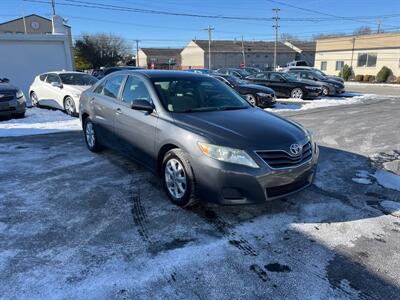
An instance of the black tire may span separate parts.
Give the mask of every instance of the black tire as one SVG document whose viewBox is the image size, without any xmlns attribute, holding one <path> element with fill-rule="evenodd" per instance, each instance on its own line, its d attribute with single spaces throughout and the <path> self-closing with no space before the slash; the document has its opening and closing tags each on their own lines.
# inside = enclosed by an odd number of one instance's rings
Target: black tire
<svg viewBox="0 0 400 300">
<path fill-rule="evenodd" d="M 323 86 L 322 89 L 322 96 L 329 96 L 329 89 L 325 86 Z"/>
<path fill-rule="evenodd" d="M 185 208 L 192 206 L 197 202 L 196 193 L 196 183 L 193 171 L 187 153 L 180 149 L 172 149 L 165 154 L 162 165 L 161 173 L 163 184 L 165 191 L 173 204 Z M 179 162 L 183 168 L 184 173 L 186 178 L 186 187 L 185 191 L 181 197 L 177 197 L 171 193 L 168 187 L 167 180 L 166 170 L 168 162 L 174 160 Z"/>
<path fill-rule="evenodd" d="M 75 116 L 77 115 L 76 110 L 75 101 L 71 98 L 73 97 L 67 96 L 64 100 L 64 110 L 67 114 L 71 116 Z"/>
<path fill-rule="evenodd" d="M 105 148 L 98 142 L 98 140 L 95 127 L 91 120 L 88 118 L 86 118 L 83 125 L 83 130 L 85 142 L 89 150 L 93 152 L 99 152 Z M 92 140 L 89 138 L 87 130 L 90 126 L 91 127 L 93 131 L 93 137 L 94 139 Z"/>
<path fill-rule="evenodd" d="M 39 106 L 39 101 L 37 96 L 35 92 L 33 90 L 30 95 L 31 103 L 33 107 L 35 107 Z"/>
</svg>

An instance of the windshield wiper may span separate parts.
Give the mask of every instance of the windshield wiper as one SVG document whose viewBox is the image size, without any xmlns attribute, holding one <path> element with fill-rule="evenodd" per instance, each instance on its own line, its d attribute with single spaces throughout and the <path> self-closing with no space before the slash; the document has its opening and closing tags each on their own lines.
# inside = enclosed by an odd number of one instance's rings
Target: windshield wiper
<svg viewBox="0 0 400 300">
<path fill-rule="evenodd" d="M 224 106 L 216 108 L 216 110 L 220 110 L 218 111 L 225 110 L 233 110 L 246 109 L 249 107 L 241 106 Z"/>
</svg>

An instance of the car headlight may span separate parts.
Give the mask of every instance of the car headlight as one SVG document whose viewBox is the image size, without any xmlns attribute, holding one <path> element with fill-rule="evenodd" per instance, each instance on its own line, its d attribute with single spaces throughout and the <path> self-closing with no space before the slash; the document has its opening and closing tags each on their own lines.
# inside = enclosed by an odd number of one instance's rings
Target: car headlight
<svg viewBox="0 0 400 300">
<path fill-rule="evenodd" d="M 260 168 L 257 164 L 245 151 L 228 147 L 220 146 L 209 144 L 198 142 L 199 147 L 201 152 L 205 155 L 217 160 L 231 163 L 243 165 L 248 166 L 254 168 Z"/>
<path fill-rule="evenodd" d="M 20 90 L 18 90 L 16 94 L 16 96 L 19 100 L 19 98 L 23 98 L 24 96 L 23 92 Z"/>
<path fill-rule="evenodd" d="M 256 94 L 259 96 L 262 97 L 273 97 L 273 95 L 261 92 L 260 92 Z"/>
</svg>

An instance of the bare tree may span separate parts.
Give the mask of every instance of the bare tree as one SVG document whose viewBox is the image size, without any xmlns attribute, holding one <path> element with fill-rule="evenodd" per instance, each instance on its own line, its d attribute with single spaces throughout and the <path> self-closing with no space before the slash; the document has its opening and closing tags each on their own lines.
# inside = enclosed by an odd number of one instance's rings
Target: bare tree
<svg viewBox="0 0 400 300">
<path fill-rule="evenodd" d="M 131 45 L 126 40 L 119 36 L 111 34 L 101 33 L 95 34 L 82 34 L 80 38 L 75 41 L 75 59 L 79 65 L 82 61 L 82 65 L 88 65 L 92 68 L 98 68 L 104 66 L 112 66 L 121 61 L 125 61 L 128 57 L 132 57 Z"/>
<path fill-rule="evenodd" d="M 368 35 L 373 33 L 372 29 L 370 28 L 372 27 L 367 26 L 363 26 L 361 27 L 360 27 L 354 30 L 353 33 L 355 35 Z"/>
</svg>

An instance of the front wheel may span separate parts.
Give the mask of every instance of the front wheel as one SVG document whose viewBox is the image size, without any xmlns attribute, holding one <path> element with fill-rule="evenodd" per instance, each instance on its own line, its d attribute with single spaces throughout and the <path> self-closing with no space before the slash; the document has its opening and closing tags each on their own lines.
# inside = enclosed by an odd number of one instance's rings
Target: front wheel
<svg viewBox="0 0 400 300">
<path fill-rule="evenodd" d="M 173 149 L 167 152 L 163 160 L 162 169 L 163 183 L 165 191 L 173 204 L 183 207 L 188 207 L 192 205 L 196 202 L 195 193 L 195 181 L 188 155 L 183 151 L 179 149 Z"/>
<path fill-rule="evenodd" d="M 322 95 L 324 96 L 328 96 L 329 94 L 329 89 L 327 87 L 323 86 L 322 89 Z"/>
<path fill-rule="evenodd" d="M 90 151 L 95 152 L 100 152 L 103 148 L 103 147 L 98 141 L 94 124 L 93 125 L 92 121 L 88 118 L 85 119 L 83 128 L 85 140 L 87 146 Z"/>
<path fill-rule="evenodd" d="M 69 96 L 67 96 L 64 101 L 64 109 L 67 114 L 71 116 L 75 116 L 76 114 L 76 109 L 74 100 Z"/>
<path fill-rule="evenodd" d="M 37 94 L 33 91 L 32 91 L 30 95 L 31 103 L 33 107 L 37 107 L 39 102 Z"/>
<path fill-rule="evenodd" d="M 303 92 L 301 88 L 294 88 L 291 92 L 290 94 L 291 98 L 299 99 L 303 99 Z"/>
<path fill-rule="evenodd" d="M 245 98 L 251 105 L 256 106 L 257 106 L 258 102 L 257 104 L 257 98 L 253 95 L 251 94 L 247 94 L 246 93 Z"/>
</svg>

